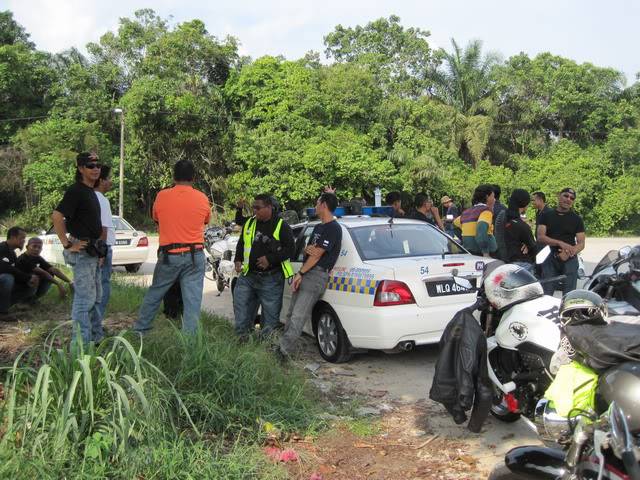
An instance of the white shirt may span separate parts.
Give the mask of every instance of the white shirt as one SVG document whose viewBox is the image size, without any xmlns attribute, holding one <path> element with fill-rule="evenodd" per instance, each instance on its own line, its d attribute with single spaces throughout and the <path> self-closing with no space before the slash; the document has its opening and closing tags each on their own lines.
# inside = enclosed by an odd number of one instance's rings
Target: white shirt
<svg viewBox="0 0 640 480">
<path fill-rule="evenodd" d="M 101 217 L 101 221 L 102 227 L 107 228 L 107 234 L 106 243 L 111 246 L 115 245 L 115 227 L 114 229 L 112 214 L 109 202 L 108 200 L 101 192 L 95 191 L 97 197 L 100 205 Z"/>
</svg>

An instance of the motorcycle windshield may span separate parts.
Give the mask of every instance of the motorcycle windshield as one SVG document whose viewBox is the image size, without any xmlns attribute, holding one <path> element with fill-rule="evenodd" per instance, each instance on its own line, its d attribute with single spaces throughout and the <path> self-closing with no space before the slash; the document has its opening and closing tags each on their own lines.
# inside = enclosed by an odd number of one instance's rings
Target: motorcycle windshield
<svg viewBox="0 0 640 480">
<path fill-rule="evenodd" d="M 595 275 L 609 266 L 619 259 L 619 250 L 611 250 L 605 255 L 595 267 L 592 275 Z"/>
</svg>

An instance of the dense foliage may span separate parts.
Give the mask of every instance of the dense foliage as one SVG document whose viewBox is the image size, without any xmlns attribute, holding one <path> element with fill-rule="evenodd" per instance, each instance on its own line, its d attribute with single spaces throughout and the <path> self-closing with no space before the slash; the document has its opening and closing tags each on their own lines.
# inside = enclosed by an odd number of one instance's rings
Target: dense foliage
<svg viewBox="0 0 640 480">
<path fill-rule="evenodd" d="M 472 188 L 480 182 L 499 183 L 507 193 L 516 186 L 543 191 L 553 199 L 560 187 L 573 186 L 578 192 L 577 208 L 587 219 L 589 233 L 637 232 L 639 224 L 637 183 L 640 179 L 640 84 L 626 85 L 621 72 L 545 53 L 532 58 L 523 53 L 504 60 L 497 53 L 483 53 L 480 40 L 463 47 L 452 40 L 451 51 L 431 49 L 428 30 L 404 27 L 395 15 L 350 28 L 339 25 L 324 38 L 326 63 L 313 51 L 297 61 L 268 56 L 253 60 L 239 56 L 235 38 L 217 39 L 199 19 L 171 26 L 151 10 L 140 10 L 131 18 L 121 18 L 119 28 L 87 46 L 87 57 L 75 50 L 55 55 L 36 50 L 27 33 L 8 12 L 0 13 L 0 201 L 6 217 L 13 216 L 30 228 L 41 228 L 71 175 L 74 153 L 82 149 L 94 149 L 117 170 L 120 139 L 119 116 L 112 112 L 116 106 L 125 110 L 125 214 L 136 222 L 145 218 L 157 190 L 170 183 L 170 166 L 179 158 L 193 159 L 199 171 L 199 185 L 222 212 L 240 198 L 269 190 L 292 209 L 311 203 L 324 184 L 334 185 L 342 198 L 363 197 L 370 200 L 376 185 L 384 190 L 429 191 L 435 198 L 446 194 L 467 205 Z"/>
</svg>

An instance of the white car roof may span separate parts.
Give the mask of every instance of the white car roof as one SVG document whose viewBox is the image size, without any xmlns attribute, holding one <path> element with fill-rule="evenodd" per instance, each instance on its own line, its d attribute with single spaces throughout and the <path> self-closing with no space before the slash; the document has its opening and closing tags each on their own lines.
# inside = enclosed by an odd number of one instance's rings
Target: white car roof
<svg viewBox="0 0 640 480">
<path fill-rule="evenodd" d="M 389 224 L 391 219 L 390 217 L 351 216 L 346 216 L 337 218 L 338 223 L 348 228 L 382 225 Z M 393 218 L 393 224 L 417 224 L 428 225 L 426 222 L 418 220 L 399 218 Z M 293 228 L 301 226 L 306 224 L 313 225 L 320 223 L 320 221 L 316 219 L 308 222 L 302 222 L 291 227 Z"/>
</svg>

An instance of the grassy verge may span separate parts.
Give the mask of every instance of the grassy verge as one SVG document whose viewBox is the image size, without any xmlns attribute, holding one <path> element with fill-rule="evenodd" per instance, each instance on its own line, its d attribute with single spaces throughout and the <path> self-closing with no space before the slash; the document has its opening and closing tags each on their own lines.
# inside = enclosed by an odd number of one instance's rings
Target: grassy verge
<svg viewBox="0 0 640 480">
<path fill-rule="evenodd" d="M 210 479 L 285 478 L 285 470 L 268 462 L 260 450 L 269 430 L 306 435 L 317 429 L 318 401 L 300 372 L 282 368 L 262 344 L 239 345 L 228 322 L 203 313 L 203 329 L 196 338 L 182 336 L 177 326 L 160 315 L 152 334 L 141 340 L 134 334 L 114 335 L 97 347 L 86 350 L 70 348 L 68 324 L 53 328 L 58 314 L 66 319 L 68 304 L 56 299 L 52 292 L 38 309 L 43 319 L 34 318 L 29 341 L 31 345 L 11 363 L 3 366 L 4 387 L 0 397 L 0 478 L 79 478 Z M 133 319 L 144 293 L 142 288 L 115 282 L 108 318 Z"/>
</svg>

